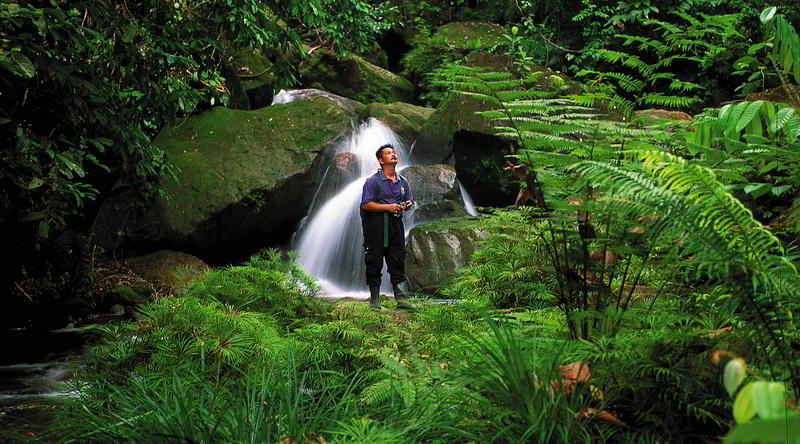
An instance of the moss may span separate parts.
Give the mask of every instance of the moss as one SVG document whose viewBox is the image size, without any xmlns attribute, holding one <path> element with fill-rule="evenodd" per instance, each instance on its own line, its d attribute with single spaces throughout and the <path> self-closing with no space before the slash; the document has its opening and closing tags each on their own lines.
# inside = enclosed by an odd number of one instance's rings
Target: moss
<svg viewBox="0 0 800 444">
<path fill-rule="evenodd" d="M 340 137 L 350 126 L 351 116 L 343 112 L 334 102 L 322 97 L 311 98 L 251 111 L 234 110 L 218 107 L 200 115 L 189 118 L 182 124 L 162 132 L 154 143 L 166 152 L 170 159 L 181 171 L 178 175 L 179 183 L 169 180 L 162 181 L 165 190 L 174 202 L 162 203 L 165 216 L 170 225 L 183 234 L 187 234 L 208 215 L 248 195 L 256 184 L 261 188 L 268 188 L 292 175 L 305 171 L 323 146 Z"/>
<path fill-rule="evenodd" d="M 500 25 L 492 23 L 482 22 L 452 22 L 437 28 L 436 35 L 445 38 L 450 46 L 456 49 L 487 49 L 491 47 L 504 42 L 504 28 Z"/>
<path fill-rule="evenodd" d="M 400 101 L 405 102 L 410 102 L 414 100 L 414 85 L 407 80 L 389 71 L 374 65 L 356 55 L 340 58 L 326 52 L 321 52 L 309 61 L 301 65 L 300 70 L 304 83 L 313 87 L 327 91 L 363 102 L 377 102 L 388 103 Z"/>
<path fill-rule="evenodd" d="M 432 115 L 435 110 L 431 108 L 422 107 L 400 102 L 390 103 L 392 104 L 374 103 L 368 105 L 368 115 L 380 120 L 386 124 L 408 142 L 413 141 L 428 118 Z"/>
<path fill-rule="evenodd" d="M 464 231 L 470 231 L 482 228 L 482 220 L 480 217 L 472 216 L 460 217 L 444 218 L 419 224 L 414 227 L 414 229 L 424 232 L 439 232 L 447 230 Z"/>
</svg>

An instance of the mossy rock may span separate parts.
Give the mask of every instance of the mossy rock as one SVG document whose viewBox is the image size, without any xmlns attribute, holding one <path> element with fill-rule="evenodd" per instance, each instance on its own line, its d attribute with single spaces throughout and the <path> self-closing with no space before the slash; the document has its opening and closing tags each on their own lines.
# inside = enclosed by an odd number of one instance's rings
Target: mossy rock
<svg viewBox="0 0 800 444">
<path fill-rule="evenodd" d="M 211 268 L 202 260 L 192 255 L 176 251 L 166 250 L 160 250 L 146 255 L 129 258 L 124 261 L 125 265 L 141 278 L 150 283 L 157 289 L 162 289 L 169 294 L 177 294 L 179 290 L 187 285 L 194 279 L 205 274 L 203 273 Z"/>
<path fill-rule="evenodd" d="M 272 72 L 272 64 L 267 57 L 249 48 L 244 48 L 236 51 L 233 62 L 234 68 L 242 83 L 243 88 L 247 95 L 252 109 L 256 109 L 271 105 L 276 78 Z"/>
<path fill-rule="evenodd" d="M 164 177 L 161 184 L 168 197 L 158 196 L 137 210 L 135 196 L 121 196 L 106 203 L 100 211 L 95 229 L 99 242 L 107 248 L 124 245 L 137 250 L 167 247 L 192 253 L 212 262 L 231 259 L 251 252 L 265 245 L 283 242 L 306 212 L 322 174 L 320 165 L 327 165 L 333 153 L 328 148 L 351 133 L 354 116 L 345 111 L 335 102 L 324 97 L 312 97 L 285 104 L 272 106 L 253 111 L 234 110 L 218 107 L 196 116 L 162 132 L 153 143 L 165 151 L 171 163 L 178 168 L 177 181 Z"/>
<path fill-rule="evenodd" d="M 392 104 L 374 103 L 368 105 L 368 112 L 370 116 L 380 120 L 396 133 L 409 145 L 416 139 L 419 132 L 424 124 L 430 116 L 434 113 L 435 109 L 423 107 L 401 102 L 390 103 Z"/>
<path fill-rule="evenodd" d="M 445 38 L 449 46 L 455 49 L 467 50 L 472 49 L 487 49 L 492 47 L 505 41 L 504 37 L 505 29 L 500 25 L 494 23 L 482 22 L 453 22 L 440 26 L 434 35 Z"/>
<path fill-rule="evenodd" d="M 430 294 L 435 293 L 437 289 L 459 270 L 467 264 L 472 253 L 479 248 L 480 241 L 486 238 L 486 232 L 482 229 L 479 218 L 470 216 L 440 219 L 415 226 L 409 233 L 407 242 L 406 273 L 415 291 Z"/>
<path fill-rule="evenodd" d="M 414 102 L 414 85 L 402 77 L 387 70 L 374 65 L 355 55 L 343 57 L 338 57 L 328 52 L 318 50 L 311 59 L 301 64 L 300 69 L 301 78 L 304 84 L 310 87 L 324 90 L 365 103 L 378 102 L 382 103 L 403 102 Z"/>
<path fill-rule="evenodd" d="M 436 110 L 427 120 L 421 129 L 418 136 L 413 153 L 413 162 L 423 164 L 446 163 L 452 152 L 453 135 L 459 131 L 466 131 L 494 136 L 493 122 L 489 119 L 475 113 L 492 109 L 492 105 L 487 101 L 472 96 L 449 94 Z"/>
</svg>

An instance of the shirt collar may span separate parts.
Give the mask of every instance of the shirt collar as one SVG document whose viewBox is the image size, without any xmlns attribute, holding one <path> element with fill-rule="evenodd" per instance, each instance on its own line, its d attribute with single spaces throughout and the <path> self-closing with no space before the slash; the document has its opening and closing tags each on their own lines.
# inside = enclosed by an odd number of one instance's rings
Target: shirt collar
<svg viewBox="0 0 800 444">
<path fill-rule="evenodd" d="M 379 177 L 383 180 L 390 181 L 391 183 L 391 179 L 389 179 L 383 172 L 382 168 L 378 168 Z M 399 174 L 397 174 L 398 182 L 399 180 Z"/>
</svg>

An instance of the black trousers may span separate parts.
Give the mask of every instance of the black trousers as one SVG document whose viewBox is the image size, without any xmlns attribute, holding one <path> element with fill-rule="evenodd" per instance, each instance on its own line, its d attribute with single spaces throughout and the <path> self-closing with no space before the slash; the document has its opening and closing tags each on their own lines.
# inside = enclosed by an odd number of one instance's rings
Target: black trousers
<svg viewBox="0 0 800 444">
<path fill-rule="evenodd" d="M 384 259 L 385 259 L 392 284 L 397 284 L 402 282 L 406 279 L 404 266 L 406 253 L 404 235 L 404 227 L 402 217 L 396 217 L 387 213 L 371 213 L 365 212 L 362 219 L 362 225 L 364 236 L 364 245 L 366 272 L 366 282 L 368 286 L 380 286 Z"/>
</svg>

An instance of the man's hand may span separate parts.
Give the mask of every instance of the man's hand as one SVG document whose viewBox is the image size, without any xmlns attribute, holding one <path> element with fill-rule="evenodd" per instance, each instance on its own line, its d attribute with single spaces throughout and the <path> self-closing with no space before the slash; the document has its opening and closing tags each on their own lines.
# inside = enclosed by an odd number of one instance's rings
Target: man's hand
<svg viewBox="0 0 800 444">
<path fill-rule="evenodd" d="M 399 214 L 402 213 L 403 209 L 403 205 L 397 204 L 386 204 L 387 210 L 388 211 L 395 214 Z"/>
<path fill-rule="evenodd" d="M 406 200 L 404 204 L 404 209 L 405 211 L 409 210 L 413 206 L 413 202 L 410 200 Z"/>
</svg>

